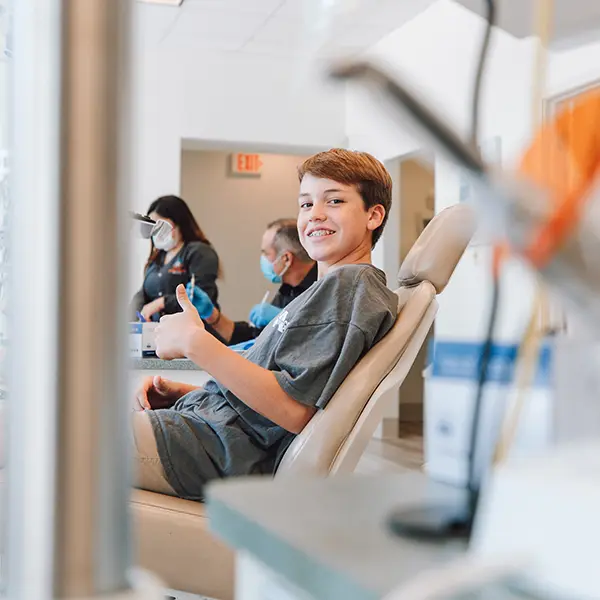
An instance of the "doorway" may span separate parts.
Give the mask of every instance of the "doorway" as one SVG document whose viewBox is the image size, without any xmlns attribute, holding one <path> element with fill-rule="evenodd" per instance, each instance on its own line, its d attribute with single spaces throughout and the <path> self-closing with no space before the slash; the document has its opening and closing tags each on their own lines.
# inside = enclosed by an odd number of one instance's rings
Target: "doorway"
<svg viewBox="0 0 600 600">
<path fill-rule="evenodd" d="M 418 155 L 406 158 L 400 162 L 400 262 L 403 261 L 421 233 L 433 217 L 435 209 L 435 178 L 434 167 Z M 419 352 L 417 357 L 400 389 L 400 433 L 404 430 L 414 430 L 412 424 L 421 425 L 423 421 L 424 373 L 429 342 L 433 334 L 433 327 L 429 333 L 427 340 Z"/>
</svg>

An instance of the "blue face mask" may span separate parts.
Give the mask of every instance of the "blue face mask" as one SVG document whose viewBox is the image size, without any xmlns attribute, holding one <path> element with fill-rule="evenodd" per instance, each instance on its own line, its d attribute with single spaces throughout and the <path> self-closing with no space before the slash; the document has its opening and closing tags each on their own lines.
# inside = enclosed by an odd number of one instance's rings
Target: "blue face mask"
<svg viewBox="0 0 600 600">
<path fill-rule="evenodd" d="M 272 263 L 263 255 L 261 255 L 260 260 L 260 264 L 261 270 L 264 276 L 269 282 L 273 283 L 278 284 L 282 283 L 282 275 L 286 272 L 289 265 L 285 267 L 283 271 L 279 274 L 275 273 L 274 263 Z M 279 260 L 279 256 L 275 261 L 275 263 Z"/>
</svg>

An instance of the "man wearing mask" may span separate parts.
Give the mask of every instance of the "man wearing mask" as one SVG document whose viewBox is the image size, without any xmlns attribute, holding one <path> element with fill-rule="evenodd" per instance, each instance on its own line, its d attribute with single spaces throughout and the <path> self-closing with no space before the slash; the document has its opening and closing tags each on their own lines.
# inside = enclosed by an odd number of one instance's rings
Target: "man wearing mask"
<svg viewBox="0 0 600 600">
<path fill-rule="evenodd" d="M 187 290 L 189 296 L 200 315 L 230 346 L 255 339 L 268 324 L 284 308 L 317 280 L 317 265 L 308 255 L 300 242 L 295 219 L 279 219 L 269 224 L 262 239 L 260 264 L 263 275 L 270 283 L 280 283 L 281 285 L 271 303 L 259 303 L 251 309 L 249 322 L 234 322 L 221 313 L 212 303 L 205 292 L 196 286 L 192 291 L 190 284 Z"/>
</svg>

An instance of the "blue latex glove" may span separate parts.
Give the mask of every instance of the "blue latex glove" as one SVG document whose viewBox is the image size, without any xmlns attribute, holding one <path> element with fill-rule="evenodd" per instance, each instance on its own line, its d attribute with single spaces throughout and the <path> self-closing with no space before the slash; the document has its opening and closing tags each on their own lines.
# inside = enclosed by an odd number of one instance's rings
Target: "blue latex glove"
<svg viewBox="0 0 600 600">
<path fill-rule="evenodd" d="M 265 328 L 281 311 L 281 309 L 268 303 L 261 303 L 256 305 L 251 309 L 249 319 L 251 324 L 258 328 Z"/>
<path fill-rule="evenodd" d="M 198 312 L 201 318 L 206 319 L 210 317 L 214 309 L 214 305 L 207 294 L 203 290 L 197 286 L 192 287 L 191 282 L 186 285 L 186 292 L 192 303 Z"/>
<path fill-rule="evenodd" d="M 239 353 L 241 353 L 245 351 L 253 346 L 255 342 L 255 340 L 248 340 L 250 341 L 243 342 L 233 345 L 229 346 L 229 348 Z"/>
</svg>

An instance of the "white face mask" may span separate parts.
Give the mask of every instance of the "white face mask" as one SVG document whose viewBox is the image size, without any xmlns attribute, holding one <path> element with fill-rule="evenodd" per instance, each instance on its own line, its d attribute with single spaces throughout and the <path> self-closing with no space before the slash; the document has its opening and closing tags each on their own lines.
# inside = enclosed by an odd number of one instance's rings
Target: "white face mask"
<svg viewBox="0 0 600 600">
<path fill-rule="evenodd" d="M 175 247 L 177 243 L 173 236 L 170 230 L 167 235 L 153 235 L 152 238 L 155 247 L 159 250 L 167 252 L 171 250 Z"/>
</svg>

